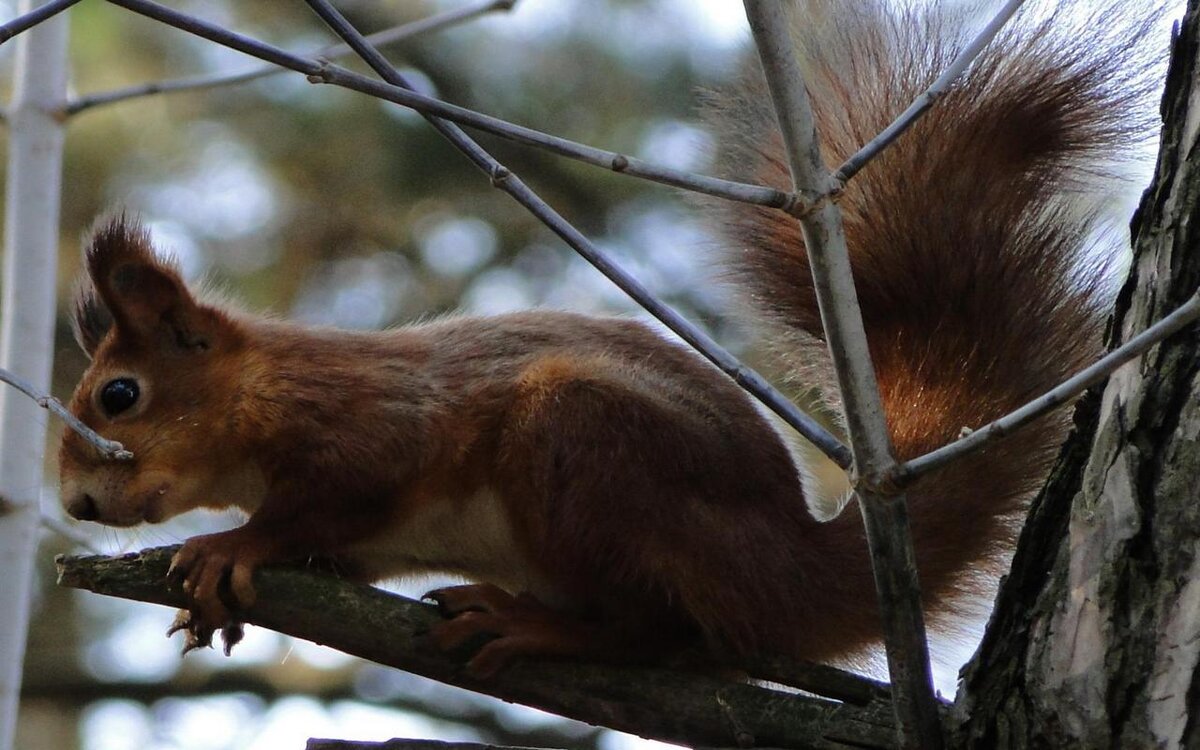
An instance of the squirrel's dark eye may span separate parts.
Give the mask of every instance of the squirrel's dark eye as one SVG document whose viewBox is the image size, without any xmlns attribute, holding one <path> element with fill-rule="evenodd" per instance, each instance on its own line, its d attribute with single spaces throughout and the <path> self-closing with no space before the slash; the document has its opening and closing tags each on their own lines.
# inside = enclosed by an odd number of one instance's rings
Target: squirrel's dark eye
<svg viewBox="0 0 1200 750">
<path fill-rule="evenodd" d="M 107 383 L 103 388 L 100 394 L 100 402 L 108 416 L 114 416 L 132 407 L 138 400 L 140 390 L 136 380 L 129 378 L 118 378 Z"/>
</svg>

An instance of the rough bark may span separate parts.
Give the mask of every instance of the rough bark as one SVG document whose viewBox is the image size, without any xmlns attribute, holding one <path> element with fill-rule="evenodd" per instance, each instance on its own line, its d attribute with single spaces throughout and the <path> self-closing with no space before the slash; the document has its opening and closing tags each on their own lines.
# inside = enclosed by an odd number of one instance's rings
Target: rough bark
<svg viewBox="0 0 1200 750">
<path fill-rule="evenodd" d="M 1200 747 L 1200 554 L 1200 506 L 1196 484 L 1200 471 L 1200 333 L 1192 326 L 1113 374 L 1102 395 L 1090 397 L 1077 416 L 1080 428 L 1072 437 L 1049 484 L 1036 503 L 978 656 L 966 669 L 955 712 L 958 722 L 953 745 L 972 748 L 1157 747 Z M 1195 75 L 1200 39 L 1200 0 L 1192 0 L 1175 45 L 1163 106 L 1165 125 L 1155 179 L 1134 220 L 1136 257 L 1110 327 L 1110 337 L 1118 344 L 1186 301 L 1200 285 L 1200 156 L 1195 150 L 1200 122 L 1200 84 Z"/>
</svg>

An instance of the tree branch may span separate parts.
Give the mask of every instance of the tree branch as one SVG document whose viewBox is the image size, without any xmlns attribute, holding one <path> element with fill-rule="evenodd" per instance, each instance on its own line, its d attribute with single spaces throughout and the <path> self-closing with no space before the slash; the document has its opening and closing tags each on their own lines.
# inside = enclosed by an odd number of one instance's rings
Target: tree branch
<svg viewBox="0 0 1200 750">
<path fill-rule="evenodd" d="M 257 603 L 240 615 L 246 622 L 326 645 L 360 657 L 482 693 L 649 738 L 695 746 L 769 746 L 793 748 L 880 748 L 893 746 L 894 725 L 889 704 L 881 699 L 859 706 L 695 674 L 651 668 L 618 667 L 566 662 L 521 662 L 488 681 L 469 677 L 460 654 L 442 654 L 424 636 L 439 618 L 434 607 L 312 571 L 270 567 L 256 572 Z M 58 557 L 59 584 L 104 594 L 177 607 L 186 604 L 182 591 L 166 584 L 169 561 L 177 547 L 164 547 L 118 557 Z"/>
<path fill-rule="evenodd" d="M 81 0 L 53 0 L 38 7 L 32 11 L 16 18 L 0 26 L 0 45 L 30 28 L 71 7 Z"/>
<path fill-rule="evenodd" d="M 801 410 L 757 373 L 743 364 L 697 326 L 663 303 L 556 212 L 510 170 L 501 164 L 457 126 L 423 112 L 433 125 L 491 179 L 494 186 L 506 192 L 640 305 L 800 433 L 833 461 L 844 468 L 850 464 L 850 452 L 837 438 Z M 281 50 L 147 0 L 109 0 L 115 4 L 218 43 L 323 80 L 335 75 L 364 83 L 351 87 L 373 95 L 388 93 L 387 99 L 396 101 L 407 96 L 418 96 L 398 85 L 386 85 L 334 66 L 303 59 Z M 401 80 L 394 70 L 384 61 L 389 74 Z"/>
<path fill-rule="evenodd" d="M 622 174 L 716 197 L 795 212 L 804 209 L 797 196 L 769 187 L 710 177 L 651 163 L 631 156 L 586 145 L 509 122 L 421 94 L 406 87 L 391 85 L 372 79 L 331 63 L 295 55 L 282 49 L 235 33 L 147 0 L 108 0 L 112 3 L 282 67 L 303 73 L 314 83 L 328 83 L 360 92 L 413 109 L 427 116 L 431 115 L 487 132 L 497 136 Z"/>
<path fill-rule="evenodd" d="M 66 115 L 73 115 L 95 107 L 158 94 L 203 90 L 244 83 L 286 72 L 286 69 L 272 64 L 232 73 L 220 73 L 147 83 L 106 92 L 79 97 L 68 103 L 64 110 Z M 517 0 L 486 0 L 371 34 L 368 38 L 375 44 L 383 46 L 460 24 L 492 12 L 512 10 Z M 308 57 L 333 60 L 351 54 L 352 50 L 345 44 L 326 46 L 311 53 Z"/>
<path fill-rule="evenodd" d="M 840 210 L 832 201 L 819 201 L 831 192 L 832 182 L 820 156 L 813 117 L 802 72 L 794 54 L 786 5 L 775 0 L 745 0 L 745 7 L 783 137 L 790 169 L 797 192 L 815 202 L 815 208 L 799 217 L 823 325 L 842 398 L 857 478 L 856 493 L 864 520 L 883 621 L 889 668 L 902 747 L 935 750 L 942 746 L 942 735 L 932 683 L 915 558 L 904 496 L 878 482 L 896 463 L 854 286 Z"/>
<path fill-rule="evenodd" d="M 133 460 L 133 455 L 121 443 L 105 439 L 70 413 L 57 398 L 40 392 L 28 382 L 5 369 L 0 368 L 0 382 L 9 384 L 32 399 L 40 407 L 46 409 L 61 419 L 68 427 L 94 446 L 105 457 L 113 460 L 124 461 Z"/>
</svg>

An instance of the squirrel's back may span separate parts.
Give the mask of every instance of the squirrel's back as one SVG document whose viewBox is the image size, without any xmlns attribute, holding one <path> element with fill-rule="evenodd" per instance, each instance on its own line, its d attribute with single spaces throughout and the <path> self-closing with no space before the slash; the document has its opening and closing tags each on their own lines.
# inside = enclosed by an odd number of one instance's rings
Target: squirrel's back
<svg viewBox="0 0 1200 750">
<path fill-rule="evenodd" d="M 911 458 L 954 440 L 964 427 L 979 427 L 1051 388 L 1097 356 L 1114 261 L 1099 236 L 1101 201 L 1112 193 L 1118 163 L 1149 130 L 1147 95 L 1152 88 L 1144 51 L 1151 12 L 1069 3 L 1037 19 L 1037 8 L 1023 10 L 925 117 L 852 179 L 838 199 L 869 344 L 898 458 Z M 979 26 L 938 8 L 868 0 L 845 4 L 800 2 L 794 33 L 805 72 L 824 158 L 832 170 L 880 131 L 941 74 Z M 923 589 L 931 609 L 965 585 L 1012 542 L 1014 514 L 1040 482 L 1065 433 L 1066 417 L 1059 413 L 916 483 L 908 495 Z M 726 263 L 748 306 L 794 374 L 816 384 L 837 411 L 813 284 L 797 220 L 777 210 L 708 200 L 705 205 L 725 238 Z M 788 190 L 792 184 L 768 93 L 756 64 L 731 91 L 712 95 L 708 111 L 720 144 L 723 174 Z M 825 530 L 834 550 L 862 535 L 857 513 L 844 513 Z M 866 565 L 841 567 L 844 583 L 871 590 Z M 818 482 L 807 483 L 809 505 L 821 502 Z"/>
</svg>

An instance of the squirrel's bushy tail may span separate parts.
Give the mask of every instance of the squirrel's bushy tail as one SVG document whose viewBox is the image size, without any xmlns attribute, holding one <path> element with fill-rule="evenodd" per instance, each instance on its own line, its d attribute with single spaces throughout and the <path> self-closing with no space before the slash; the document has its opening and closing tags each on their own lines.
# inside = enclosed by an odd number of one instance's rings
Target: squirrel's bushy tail
<svg viewBox="0 0 1200 750">
<path fill-rule="evenodd" d="M 1113 165 L 1149 131 L 1146 36 L 1151 14 L 1110 2 L 1043 13 L 1029 7 L 994 41 L 960 82 L 913 128 L 850 181 L 840 201 L 858 295 L 896 451 L 907 459 L 954 440 L 962 429 L 990 422 L 1064 379 L 1098 355 L 1113 254 L 1097 250 L 1100 200 L 1113 189 Z M 879 132 L 945 69 L 981 20 L 872 0 L 850 3 L 804 2 L 795 33 L 815 111 L 824 159 L 833 168 Z M 976 569 L 1011 539 L 1013 514 L 1041 480 L 1064 435 L 1065 415 L 1050 417 L 917 483 L 908 494 L 923 587 L 931 604 L 962 585 L 961 571 Z M 707 207 L 726 238 L 728 266 L 757 319 L 772 327 L 773 341 L 783 340 L 790 368 L 811 377 L 828 371 L 819 314 L 798 222 L 776 210 L 712 201 Z M 725 174 L 790 190 L 791 183 L 768 95 L 756 63 L 735 91 L 713 95 L 711 107 Z M 861 532 L 857 513 L 845 513 L 825 527 L 833 574 L 847 586 L 872 586 L 860 560 L 840 559 Z"/>
</svg>

